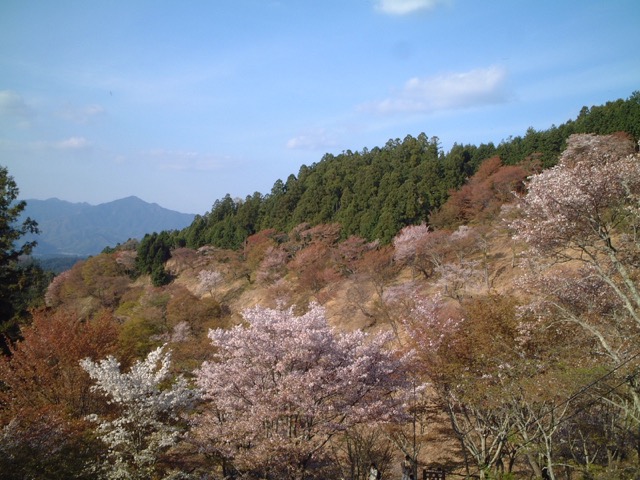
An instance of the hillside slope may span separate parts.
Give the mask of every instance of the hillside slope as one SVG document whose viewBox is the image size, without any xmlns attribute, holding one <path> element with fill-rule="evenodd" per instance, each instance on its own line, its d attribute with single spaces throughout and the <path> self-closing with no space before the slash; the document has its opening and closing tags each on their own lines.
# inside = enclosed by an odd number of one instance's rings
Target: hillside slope
<svg viewBox="0 0 640 480">
<path fill-rule="evenodd" d="M 640 221 L 636 206 L 640 184 L 640 160 L 631 137 L 619 134 L 602 137 L 581 134 L 570 138 L 557 167 L 531 176 L 521 197 L 504 194 L 527 173 L 522 167 L 502 164 L 499 158 L 487 159 L 464 187 L 450 195 L 439 218 L 442 228 L 432 229 L 423 224 L 404 227 L 388 245 L 354 236 L 344 239 L 339 224 L 301 224 L 288 231 L 265 230 L 249 237 L 241 250 L 222 249 L 209 245 L 196 249 L 175 246 L 163 267 L 170 282 L 153 286 L 153 275 L 139 275 L 140 254 L 131 243 L 81 262 L 53 280 L 46 294 L 47 314 L 58 312 L 64 321 L 51 338 L 74 334 L 69 318 L 92 326 L 102 315 L 115 331 L 113 350 L 126 365 L 166 343 L 171 350 L 174 372 L 194 376 L 203 362 L 217 358 L 207 332 L 241 324 L 247 307 L 291 309 L 291 320 L 319 303 L 329 324 L 342 332 L 362 331 L 366 336 L 389 331 L 390 347 L 415 361 L 402 375 L 417 382 L 405 398 L 409 421 L 386 425 L 364 425 L 331 442 L 331 448 L 362 434 L 374 434 L 372 446 L 359 458 L 368 463 L 383 447 L 395 466 L 408 451 L 421 467 L 444 468 L 448 474 L 473 478 L 540 478 L 544 469 L 567 464 L 576 475 L 597 469 L 593 479 L 638 478 L 637 422 L 628 420 L 640 410 L 636 384 L 640 317 L 638 247 L 633 234 Z M 625 454 L 619 458 L 602 455 L 589 463 L 564 446 L 577 444 L 576 439 L 593 450 L 613 445 Z M 223 471 L 218 460 L 192 457 L 185 460 L 189 470 Z M 45 373 L 54 364 L 56 379 L 63 377 L 49 356 L 37 355 L 37 366 Z M 256 358 L 269 357 L 270 341 L 250 353 Z M 18 411 L 25 410 L 16 395 L 4 401 Z M 334 462 L 360 461 L 339 454 Z M 592 206 L 601 214 L 594 230 Z M 12 393 L 22 393 L 25 388 L 21 382 Z M 280 377 L 268 369 L 265 378 Z M 626 296 L 624 288 L 632 288 L 633 297 Z M 622 274 L 607 277 L 616 267 Z M 588 258 L 583 249 L 597 253 Z"/>
</svg>

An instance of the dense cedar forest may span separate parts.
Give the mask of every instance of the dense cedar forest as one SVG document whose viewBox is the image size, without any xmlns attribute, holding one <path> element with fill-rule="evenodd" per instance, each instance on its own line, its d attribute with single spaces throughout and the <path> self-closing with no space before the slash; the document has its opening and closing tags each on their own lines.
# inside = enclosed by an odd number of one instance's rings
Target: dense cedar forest
<svg viewBox="0 0 640 480">
<path fill-rule="evenodd" d="M 457 145 L 443 153 L 436 136 L 390 140 L 382 147 L 330 155 L 275 184 L 268 194 L 255 193 L 242 200 L 226 196 L 184 230 L 153 232 L 84 260 L 53 278 L 35 263 L 23 261 L 34 245 L 19 240 L 38 229 L 33 219 L 17 222 L 24 207 L 9 171 L 0 168 L 0 320 L 3 354 L 0 358 L 0 477 L 10 479 L 327 479 L 368 480 L 372 462 L 386 479 L 446 472 L 447 478 L 607 480 L 640 477 L 640 251 L 637 237 L 640 226 L 640 91 L 626 99 L 582 109 L 575 120 L 493 144 Z"/>
<path fill-rule="evenodd" d="M 298 174 L 275 182 L 269 194 L 263 195 L 257 192 L 243 199 L 233 199 L 228 195 L 214 203 L 210 212 L 197 218 L 191 226 L 176 235 L 175 239 L 191 249 L 211 245 L 223 248 L 239 248 L 248 237 L 262 230 L 271 229 L 287 232 L 299 224 L 339 223 L 342 227 L 342 238 L 352 235 L 388 243 L 403 226 L 429 221 L 429 216 L 443 205 L 451 191 L 460 188 L 478 169 L 482 161 L 495 156 L 499 157 L 504 165 L 531 164 L 543 169 L 554 165 L 569 135 L 576 133 L 610 134 L 619 131 L 629 132 L 635 139 L 640 137 L 639 93 L 634 93 L 629 99 L 610 102 L 603 106 L 583 108 L 576 119 L 540 132 L 530 128 L 524 135 L 506 139 L 497 146 L 493 144 L 469 145 L 456 144 L 446 153 L 441 150 L 438 138 L 423 134 L 388 141 L 384 146 L 358 152 L 347 151 L 337 155 L 326 154 L 318 163 L 300 168 Z"/>
</svg>

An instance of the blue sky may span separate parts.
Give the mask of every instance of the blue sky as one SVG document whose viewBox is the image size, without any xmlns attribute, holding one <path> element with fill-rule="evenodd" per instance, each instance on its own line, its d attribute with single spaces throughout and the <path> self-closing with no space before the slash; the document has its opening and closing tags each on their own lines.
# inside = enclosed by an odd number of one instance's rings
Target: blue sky
<svg viewBox="0 0 640 480">
<path fill-rule="evenodd" d="M 103 203 L 131 195 L 183 212 L 202 214 L 227 193 L 242 198 L 256 191 L 267 194 L 276 180 L 298 172 L 301 165 L 320 161 L 324 154 L 382 146 L 390 139 L 419 135 L 438 136 L 445 152 L 455 143 L 499 142 L 511 136 L 523 135 L 528 127 L 543 129 L 576 117 L 581 108 L 627 97 L 640 88 L 640 2 L 634 0 L 324 0 L 45 1 L 3 0 L 0 4 L 0 164 L 7 167 L 19 186 L 21 199 L 54 197 L 74 202 Z"/>
</svg>

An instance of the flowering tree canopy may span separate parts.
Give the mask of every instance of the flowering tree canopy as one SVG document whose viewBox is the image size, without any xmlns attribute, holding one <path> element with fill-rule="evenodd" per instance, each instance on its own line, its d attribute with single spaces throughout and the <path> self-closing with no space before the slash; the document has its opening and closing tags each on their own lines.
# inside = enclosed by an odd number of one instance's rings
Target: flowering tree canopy
<svg viewBox="0 0 640 480">
<path fill-rule="evenodd" d="M 597 240 L 608 241 L 613 229 L 634 216 L 633 225 L 637 224 L 638 212 L 636 207 L 640 190 L 640 162 L 634 153 L 634 146 L 631 140 L 612 135 L 602 136 L 585 134 L 571 136 L 567 143 L 567 148 L 556 166 L 530 178 L 527 194 L 522 203 L 523 218 L 513 222 L 517 235 L 538 250 L 562 248 L 567 246 L 581 248 L 584 242 Z"/>
<path fill-rule="evenodd" d="M 635 152 L 633 141 L 624 134 L 604 135 L 571 135 L 558 165 L 531 178 L 528 192 L 520 204 L 521 217 L 510 223 L 518 238 L 530 244 L 532 272 L 518 282 L 532 297 L 527 309 L 537 314 L 532 320 L 521 325 L 520 336 L 526 339 L 544 322 L 548 326 L 560 321 L 580 326 L 582 331 L 595 342 L 591 346 L 600 362 L 605 359 L 627 387 L 618 399 L 609 400 L 637 423 L 640 419 L 640 390 L 634 370 L 627 363 L 637 355 L 637 339 L 640 332 L 640 292 L 637 281 L 640 272 L 637 261 L 640 251 L 637 236 L 640 225 L 640 157 Z"/>
<path fill-rule="evenodd" d="M 120 408 L 120 415 L 113 420 L 101 419 L 94 415 L 89 418 L 99 423 L 98 430 L 99 437 L 109 447 L 106 461 L 104 465 L 107 477 L 114 479 L 141 479 L 154 478 L 157 458 L 161 452 L 176 443 L 180 435 L 180 429 L 177 425 L 181 414 L 195 401 L 197 393 L 188 387 L 186 379 L 179 376 L 173 385 L 163 388 L 169 379 L 170 353 L 164 351 L 164 347 L 160 347 L 150 353 L 144 361 L 137 361 L 127 373 L 120 373 L 120 364 L 112 355 L 96 363 L 87 358 L 81 361 L 81 365 L 97 383 L 93 389 L 101 392 L 108 396 L 111 403 Z"/>
<path fill-rule="evenodd" d="M 452 251 L 450 232 L 443 230 L 433 231 L 425 224 L 418 225 L 410 225 L 403 228 L 396 236 L 393 240 L 394 252 L 394 260 L 402 264 L 410 265 L 425 276 L 425 278 L 430 278 L 435 272 L 440 267 L 447 261 L 447 257 L 451 255 Z"/>
<path fill-rule="evenodd" d="M 198 282 L 199 280 L 198 288 L 200 292 L 205 292 L 210 293 L 211 296 L 214 297 L 214 292 L 218 286 L 222 283 L 223 279 L 223 275 L 219 271 L 215 270 L 201 270 L 198 275 Z"/>
<path fill-rule="evenodd" d="M 537 256 L 550 258 L 555 261 L 579 261 L 602 279 L 622 301 L 629 314 L 640 326 L 640 293 L 634 280 L 634 258 L 638 256 L 637 230 L 640 225 L 640 160 L 630 139 L 622 136 L 572 135 L 558 165 L 531 178 L 527 195 L 522 199 L 521 208 L 522 217 L 510 223 L 516 232 L 516 237 L 525 240 L 532 248 Z"/>
<path fill-rule="evenodd" d="M 313 304 L 305 315 L 295 316 L 292 309 L 274 310 L 257 307 L 243 312 L 247 326 L 237 326 L 231 330 L 212 330 L 209 336 L 217 350 L 215 362 L 205 362 L 197 374 L 197 381 L 210 405 L 201 419 L 198 432 L 210 451 L 232 462 L 237 470 L 269 472 L 279 478 L 300 478 L 303 472 L 323 462 L 324 447 L 333 436 L 351 426 L 367 421 L 388 421 L 400 416 L 400 404 L 395 394 L 404 384 L 403 370 L 409 357 L 397 358 L 386 346 L 391 337 L 388 333 L 370 336 L 360 331 L 344 334 L 335 332 L 327 323 L 324 310 Z"/>
</svg>

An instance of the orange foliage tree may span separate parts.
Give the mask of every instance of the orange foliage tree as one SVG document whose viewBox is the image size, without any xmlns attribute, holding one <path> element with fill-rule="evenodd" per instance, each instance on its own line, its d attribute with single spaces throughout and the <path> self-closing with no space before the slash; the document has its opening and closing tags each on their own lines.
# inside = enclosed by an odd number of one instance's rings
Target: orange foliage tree
<svg viewBox="0 0 640 480">
<path fill-rule="evenodd" d="M 0 357 L 0 386 L 0 468 L 3 478 L 35 478 L 49 471 L 49 478 L 83 478 L 84 463 L 92 456 L 93 445 L 86 436 L 89 428 L 83 417 L 92 411 L 104 410 L 105 404 L 90 392 L 91 381 L 78 362 L 86 356 L 103 356 L 114 351 L 117 340 L 117 325 L 109 313 L 103 313 L 90 320 L 83 321 L 75 314 L 61 311 L 39 311 L 34 313 L 32 324 L 23 330 L 23 340 L 11 346 L 11 357 Z M 5 476 L 9 472 L 16 477 Z"/>
<path fill-rule="evenodd" d="M 450 192 L 449 198 L 441 208 L 430 215 L 429 220 L 430 224 L 437 228 L 454 228 L 460 225 L 474 221 L 481 221 L 495 217 L 499 211 L 501 205 L 513 199 L 513 192 L 524 192 L 524 181 L 529 171 L 522 166 L 503 165 L 499 157 L 493 157 L 483 162 L 474 176 L 458 190 Z"/>
</svg>

